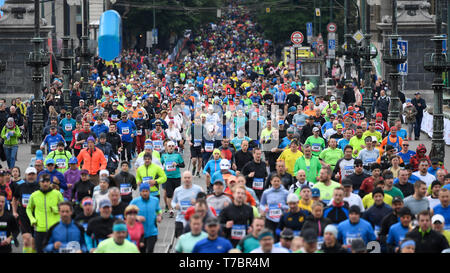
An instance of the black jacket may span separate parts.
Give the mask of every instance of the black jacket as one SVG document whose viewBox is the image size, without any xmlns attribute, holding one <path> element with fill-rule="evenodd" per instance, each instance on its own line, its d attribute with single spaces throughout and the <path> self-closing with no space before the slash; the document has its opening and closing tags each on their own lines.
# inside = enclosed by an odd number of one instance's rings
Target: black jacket
<svg viewBox="0 0 450 273">
<path fill-rule="evenodd" d="M 351 103 L 355 103 L 356 101 L 355 94 L 354 90 L 350 88 L 346 88 L 344 92 L 342 100 L 346 105 L 348 107 Z"/>
<path fill-rule="evenodd" d="M 289 173 L 285 172 L 285 174 L 281 176 L 282 185 L 284 186 L 286 190 L 289 190 L 290 186 L 296 182 L 294 178 Z M 270 181 L 273 176 L 277 174 L 276 170 L 275 172 L 271 172 L 267 178 L 265 183 L 265 187 L 264 188 L 266 189 L 270 187 L 271 187 Z"/>
<path fill-rule="evenodd" d="M 395 187 L 399 189 L 400 189 L 403 194 L 405 198 L 409 196 L 414 194 L 414 185 L 408 182 L 407 181 L 405 185 L 401 185 L 400 183 L 394 184 Z"/>
<path fill-rule="evenodd" d="M 324 209 L 323 216 L 331 220 L 333 224 L 338 224 L 343 221 L 348 219 L 349 213 L 349 207 L 348 203 L 344 201 L 344 205 L 342 206 L 335 206 L 331 204 Z"/>
<path fill-rule="evenodd" d="M 449 244 L 445 237 L 441 234 L 431 229 L 430 231 L 423 236 L 421 232 L 419 231 L 419 227 L 416 227 L 415 229 L 405 235 L 405 238 L 410 238 L 414 240 L 416 245 L 415 249 L 415 253 L 441 253 L 443 249 L 449 248 Z"/>
<path fill-rule="evenodd" d="M 415 98 L 414 97 L 411 101 L 411 102 L 417 110 L 418 114 L 417 112 L 416 117 L 422 117 L 423 115 L 423 109 L 424 111 L 427 107 L 426 102 L 423 98 L 421 98 L 418 100 Z M 421 104 L 420 106 L 417 104 Z"/>
<path fill-rule="evenodd" d="M 307 216 L 304 224 L 302 230 L 310 229 L 311 228 L 315 230 L 317 232 L 318 236 L 323 236 L 324 234 L 325 227 L 330 224 L 332 224 L 332 221 L 328 218 L 324 218 L 323 215 L 320 219 L 316 219 L 313 215 L 308 215 L 310 216 Z M 319 227 L 319 221 L 320 223 L 320 230 Z"/>
<path fill-rule="evenodd" d="M 253 156 L 251 152 L 250 151 L 244 152 L 241 150 L 239 150 L 239 151 L 235 153 L 235 162 L 238 171 L 241 171 L 245 165 L 246 164 L 251 161 L 253 160 Z"/>
<path fill-rule="evenodd" d="M 113 153 L 116 154 L 118 154 L 118 149 L 121 145 L 121 139 L 119 134 L 110 132 L 108 133 L 107 134 L 107 142 L 111 144 Z"/>
<path fill-rule="evenodd" d="M 261 160 L 259 164 L 253 160 L 249 162 L 242 168 L 242 173 L 245 177 L 246 179 L 246 186 L 250 188 L 253 188 L 253 183 L 255 178 L 262 179 L 263 183 L 267 176 L 267 173 L 266 166 L 265 162 Z M 256 194 L 259 200 L 261 198 L 263 191 L 263 189 L 259 190 L 260 189 L 254 189 Z M 255 172 L 254 177 L 250 177 L 248 176 L 251 172 Z M 264 188 L 264 183 L 261 187 Z"/>
<path fill-rule="evenodd" d="M 120 185 L 125 184 L 129 184 L 133 190 L 137 190 L 136 180 L 135 176 L 129 173 L 130 172 L 125 172 L 121 171 L 115 176 L 114 177 L 115 182 L 115 186 L 119 188 L 120 190 Z M 123 202 L 128 203 L 130 203 L 133 198 L 132 197 L 132 192 L 128 193 L 130 194 L 121 194 L 121 198 Z M 123 185 L 126 186 L 128 185 Z"/>
<path fill-rule="evenodd" d="M 343 248 L 341 244 L 337 241 L 336 241 L 335 245 L 331 247 L 327 247 L 324 242 L 324 244 L 322 244 L 322 246 L 321 250 L 325 253 L 350 253 L 345 249 Z"/>
</svg>

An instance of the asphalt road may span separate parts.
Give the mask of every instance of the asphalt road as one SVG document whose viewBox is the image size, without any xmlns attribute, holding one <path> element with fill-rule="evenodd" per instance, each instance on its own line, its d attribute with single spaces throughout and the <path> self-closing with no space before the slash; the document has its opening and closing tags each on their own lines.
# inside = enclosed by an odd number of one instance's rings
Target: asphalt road
<svg viewBox="0 0 450 273">
<path fill-rule="evenodd" d="M 168 214 L 164 213 L 162 222 L 159 225 L 159 231 L 158 240 L 155 247 L 155 253 L 167 253 L 174 237 L 175 218 L 169 218 Z M 18 159 L 16 163 L 23 173 L 30 162 L 31 158 L 35 156 L 31 154 L 31 144 L 19 144 Z M 421 136 L 421 140 L 417 141 L 410 141 L 410 149 L 415 151 L 418 144 L 424 144 L 430 152 L 431 144 L 431 139 L 427 135 L 423 134 Z M 182 169 L 182 172 L 188 168 L 192 169 L 192 164 L 189 164 L 190 158 L 189 148 L 184 153 L 183 157 L 185 161 L 186 168 Z M 200 178 L 196 177 L 193 178 L 193 183 L 198 185 L 205 189 L 206 187 L 204 174 Z M 445 154 L 445 167 L 446 169 L 450 168 L 450 148 L 447 144 Z M 13 252 L 18 253 L 22 252 L 22 242 L 20 234 L 19 236 L 19 244 L 20 242 L 19 248 L 13 247 Z M 139 191 L 134 191 L 133 196 L 135 197 L 139 195 Z M 165 208 L 164 203 L 161 199 L 161 208 Z M 136 169 L 129 170 L 134 174 Z M 6 165 L 6 162 L 1 162 L 2 165 Z"/>
</svg>

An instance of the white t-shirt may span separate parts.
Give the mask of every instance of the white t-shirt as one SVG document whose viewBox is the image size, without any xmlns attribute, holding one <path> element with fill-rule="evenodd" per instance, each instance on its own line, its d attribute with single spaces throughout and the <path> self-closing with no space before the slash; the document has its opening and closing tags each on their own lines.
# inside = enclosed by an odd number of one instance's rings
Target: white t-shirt
<svg viewBox="0 0 450 273">
<path fill-rule="evenodd" d="M 417 176 L 420 180 L 426 183 L 427 189 L 432 183 L 432 182 L 436 180 L 436 177 L 433 175 L 427 172 L 428 173 L 424 176 L 421 175 L 419 170 L 411 174 Z"/>
<path fill-rule="evenodd" d="M 364 212 L 365 209 L 364 208 L 362 200 L 360 196 L 356 194 L 352 193 L 351 193 L 349 197 L 344 197 L 344 201 L 345 201 L 349 204 L 349 208 L 350 207 L 354 205 L 358 205 L 356 206 L 360 207 L 361 212 Z M 333 202 L 333 198 L 330 202 L 330 203 Z"/>
</svg>

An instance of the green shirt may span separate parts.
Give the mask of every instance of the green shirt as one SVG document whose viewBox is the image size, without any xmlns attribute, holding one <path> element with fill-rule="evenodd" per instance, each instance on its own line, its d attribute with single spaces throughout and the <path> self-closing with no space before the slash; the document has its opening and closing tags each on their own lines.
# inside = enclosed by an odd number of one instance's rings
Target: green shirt
<svg viewBox="0 0 450 273">
<path fill-rule="evenodd" d="M 72 156 L 72 154 L 68 151 L 58 152 L 60 151 L 56 150 L 51 152 L 50 152 L 46 158 L 44 163 L 46 164 L 47 160 L 50 159 L 54 159 L 56 168 L 56 170 L 62 173 L 63 174 L 67 171 L 69 167 L 68 164 L 69 161 Z"/>
<path fill-rule="evenodd" d="M 358 153 L 365 148 L 360 147 L 362 145 L 366 146 L 365 145 L 364 137 L 362 137 L 359 139 L 358 140 L 357 136 L 354 136 L 350 139 L 349 144 L 349 145 L 353 147 L 353 157 L 357 158 L 356 157 L 360 154 Z M 357 150 L 357 153 L 355 153 L 355 150 Z"/>
<path fill-rule="evenodd" d="M 208 237 L 207 233 L 203 231 L 201 231 L 201 233 L 197 235 L 193 236 L 191 231 L 182 235 L 179 238 L 176 245 L 176 252 L 181 253 L 192 253 L 192 251 L 196 243 L 201 240 Z"/>
<path fill-rule="evenodd" d="M 146 182 L 150 180 L 156 180 L 156 184 L 150 188 L 150 192 L 154 195 L 159 195 L 159 189 L 158 185 L 161 184 L 165 183 L 167 181 L 167 177 L 163 169 L 155 164 L 151 163 L 148 167 L 145 164 L 139 167 L 136 171 L 136 182 L 139 184 L 143 182 Z"/>
<path fill-rule="evenodd" d="M 334 189 L 339 187 L 342 186 L 338 183 L 334 181 L 331 181 L 331 184 L 328 186 L 321 182 L 316 183 L 313 188 L 318 188 L 320 191 L 320 199 L 325 202 L 326 202 L 330 201 L 333 197 L 333 193 Z"/>
<path fill-rule="evenodd" d="M 314 134 L 306 139 L 305 144 L 306 145 L 308 144 L 312 146 L 311 151 L 312 149 L 312 154 L 318 158 L 321 152 L 321 151 L 325 149 L 325 140 L 321 137 L 316 138 L 315 139 Z"/>
<path fill-rule="evenodd" d="M 344 157 L 344 154 L 342 150 L 338 148 L 333 149 L 331 148 L 327 148 L 320 153 L 319 158 L 324 161 L 328 164 L 332 166 L 331 167 L 333 170 L 338 160 Z"/>
<path fill-rule="evenodd" d="M 393 188 L 389 191 L 386 191 L 385 189 L 384 193 L 386 193 L 392 196 L 393 198 L 399 196 L 397 197 L 402 197 L 400 198 L 404 199 L 404 196 L 400 189 L 399 189 L 396 187 L 391 187 Z"/>
<path fill-rule="evenodd" d="M 256 238 L 251 234 L 250 234 L 245 237 L 238 243 L 237 248 L 243 252 L 244 253 L 249 253 L 260 246 L 259 240 Z"/>
<path fill-rule="evenodd" d="M 185 162 L 184 161 L 180 154 L 174 152 L 170 154 L 168 153 L 163 153 L 161 156 L 161 164 L 163 164 L 165 173 L 166 173 L 167 178 L 181 178 L 181 174 L 179 166 L 173 167 L 173 163 L 175 163 L 179 165 Z"/>
<path fill-rule="evenodd" d="M 381 143 L 382 139 L 382 136 L 380 132 L 378 131 L 374 131 L 373 133 L 368 130 L 363 133 L 363 139 L 364 139 L 368 136 L 375 136 L 377 139 L 378 143 Z"/>
<path fill-rule="evenodd" d="M 297 159 L 294 166 L 294 176 L 296 176 L 298 171 L 301 169 L 305 171 L 306 173 L 306 179 L 307 181 L 312 183 L 316 183 L 316 177 L 318 176 L 321 169 L 321 165 L 319 159 L 316 157 L 311 157 L 309 164 L 306 163 L 307 159 L 303 156 Z"/>
<path fill-rule="evenodd" d="M 114 238 L 108 238 L 108 239 L 101 241 L 94 253 L 140 253 L 136 245 L 126 239 L 125 239 L 123 244 L 122 245 L 118 245 L 114 240 Z"/>
</svg>

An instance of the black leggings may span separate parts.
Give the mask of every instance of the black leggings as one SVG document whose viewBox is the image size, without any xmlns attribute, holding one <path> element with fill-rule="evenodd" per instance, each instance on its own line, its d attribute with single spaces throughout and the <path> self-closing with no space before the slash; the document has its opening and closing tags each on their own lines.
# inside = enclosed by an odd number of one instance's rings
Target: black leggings
<svg viewBox="0 0 450 273">
<path fill-rule="evenodd" d="M 121 159 L 122 161 L 127 160 L 129 162 L 131 162 L 131 154 L 133 147 L 133 142 L 122 142 L 123 149 L 121 153 Z M 126 150 L 126 155 L 127 159 L 125 159 L 125 152 Z"/>
<path fill-rule="evenodd" d="M 43 253 L 43 249 L 45 248 L 44 242 L 47 234 L 46 232 L 37 232 L 36 230 L 35 234 L 34 239 L 35 237 L 35 242 L 36 252 L 39 253 Z"/>
<path fill-rule="evenodd" d="M 146 238 L 144 238 L 144 247 L 142 248 L 140 248 L 141 253 L 153 253 L 155 245 L 157 241 L 157 236 L 150 236 Z"/>
<path fill-rule="evenodd" d="M 183 234 L 184 227 L 182 222 L 175 222 L 175 238 L 177 238 L 181 235 Z"/>
</svg>

